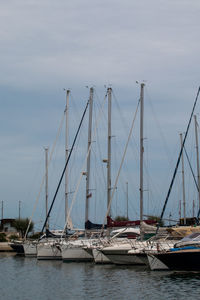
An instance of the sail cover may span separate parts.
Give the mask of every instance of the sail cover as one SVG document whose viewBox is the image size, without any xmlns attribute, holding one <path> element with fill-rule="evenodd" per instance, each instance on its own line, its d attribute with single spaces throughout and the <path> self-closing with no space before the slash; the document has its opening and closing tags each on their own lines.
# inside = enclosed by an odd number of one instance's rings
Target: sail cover
<svg viewBox="0 0 200 300">
<path fill-rule="evenodd" d="M 107 216 L 107 227 L 122 227 L 139 226 L 140 224 L 140 220 L 130 221 L 129 220 L 123 221 L 117 221 L 113 220 L 110 216 Z M 158 223 L 154 220 L 144 220 L 142 221 L 146 223 L 147 224 L 152 225 Z"/>
<path fill-rule="evenodd" d="M 97 224 L 93 223 L 89 220 L 85 222 L 85 229 L 89 229 L 87 230 L 92 229 L 102 229 L 103 225 L 104 224 Z M 106 228 L 106 226 L 103 227 Z"/>
</svg>

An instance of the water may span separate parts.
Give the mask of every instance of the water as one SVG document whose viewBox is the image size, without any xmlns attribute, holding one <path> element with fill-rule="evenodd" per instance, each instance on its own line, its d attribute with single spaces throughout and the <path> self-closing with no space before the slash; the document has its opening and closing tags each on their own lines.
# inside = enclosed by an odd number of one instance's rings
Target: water
<svg viewBox="0 0 200 300">
<path fill-rule="evenodd" d="M 159 299 L 186 299 L 187 297 L 199 299 L 200 291 L 200 273 L 181 273 L 166 271 L 159 271 L 155 272 L 148 270 L 144 267 L 104 265 L 95 265 L 92 263 L 64 263 L 61 261 L 38 261 L 33 258 L 26 258 L 5 254 L 0 254 L 0 300 L 55 300 L 104 299 L 114 300 L 123 299 L 132 299 L 136 300 L 151 299 L 155 300 Z"/>
</svg>

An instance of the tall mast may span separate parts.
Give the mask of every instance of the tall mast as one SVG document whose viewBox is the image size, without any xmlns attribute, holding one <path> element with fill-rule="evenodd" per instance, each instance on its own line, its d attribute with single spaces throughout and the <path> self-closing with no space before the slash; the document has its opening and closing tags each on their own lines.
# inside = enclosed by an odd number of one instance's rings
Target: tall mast
<svg viewBox="0 0 200 300">
<path fill-rule="evenodd" d="M 91 147 L 92 129 L 92 120 L 93 102 L 93 88 L 90 88 L 89 108 L 89 116 L 88 133 L 88 150 L 87 163 L 86 180 L 86 200 L 85 217 L 85 222 L 87 222 L 89 218 L 89 207 L 90 189 L 90 161 Z"/>
<path fill-rule="evenodd" d="M 21 201 L 19 199 L 19 221 L 21 218 Z"/>
<path fill-rule="evenodd" d="M 4 216 L 3 211 L 4 210 L 3 205 L 3 199 L 2 201 L 1 205 L 2 203 L 1 208 L 1 218 L 3 221 Z"/>
<path fill-rule="evenodd" d="M 194 213 L 195 207 L 195 202 L 193 198 L 193 217 L 194 219 L 194 215 L 195 211 Z"/>
<path fill-rule="evenodd" d="M 68 158 L 68 130 L 68 116 L 69 100 L 70 90 L 67 90 L 66 93 L 66 100 L 65 117 L 66 121 L 65 124 L 65 162 L 67 162 Z M 65 223 L 67 219 L 68 209 L 68 168 L 66 168 L 65 173 Z"/>
<path fill-rule="evenodd" d="M 126 182 L 126 193 L 127 207 L 127 221 L 129 219 L 128 214 L 128 182 Z"/>
<path fill-rule="evenodd" d="M 197 127 L 198 125 L 196 115 L 194 115 L 195 125 L 195 130 L 196 144 L 196 148 L 197 164 L 197 170 L 198 186 L 198 191 L 199 205 L 199 209 L 200 207 L 200 176 L 199 161 L 199 156 L 198 141 L 198 134 Z"/>
<path fill-rule="evenodd" d="M 48 148 L 45 148 L 45 202 L 46 212 L 46 216 L 47 218 L 48 210 Z M 49 229 L 49 225 L 48 220 L 46 224 L 46 229 Z"/>
<path fill-rule="evenodd" d="M 144 107 L 144 88 L 145 84 L 143 83 L 141 84 L 140 99 L 140 224 L 142 223 L 143 219 L 143 155 L 144 151 L 143 142 L 144 138 L 143 137 L 143 125 Z"/>
<path fill-rule="evenodd" d="M 108 149 L 107 166 L 107 207 L 109 207 L 111 196 L 111 100 L 112 88 L 108 88 L 107 90 L 108 96 Z M 110 215 L 110 211 L 109 209 L 108 215 Z"/>
<path fill-rule="evenodd" d="M 183 199 L 183 211 L 184 221 L 184 225 L 186 225 L 186 209 L 185 194 L 185 185 L 184 170 L 184 162 L 183 151 L 181 156 L 182 164 L 182 183 Z M 183 141 L 183 137 L 181 132 L 180 135 L 181 146 L 182 148 Z"/>
<path fill-rule="evenodd" d="M 181 220 L 181 199 L 179 202 L 179 220 Z"/>
</svg>

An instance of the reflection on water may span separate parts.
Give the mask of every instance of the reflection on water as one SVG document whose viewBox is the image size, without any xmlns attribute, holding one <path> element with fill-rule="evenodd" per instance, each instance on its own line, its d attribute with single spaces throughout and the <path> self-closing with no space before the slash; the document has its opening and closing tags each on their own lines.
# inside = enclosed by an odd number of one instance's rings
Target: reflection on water
<svg viewBox="0 0 200 300">
<path fill-rule="evenodd" d="M 33 258 L 26 258 L 3 254 L 0 257 L 0 283 L 1 295 L 0 299 L 5 300 L 35 300 L 40 299 L 44 300 L 97 299 L 132 299 L 136 300 L 145 299 L 182 299 L 188 296 L 199 298 L 199 291 L 200 273 L 188 272 L 180 272 L 162 271 L 152 272 L 145 267 L 105 265 L 96 265 L 92 263 L 62 263 L 62 261 L 38 261 Z"/>
</svg>

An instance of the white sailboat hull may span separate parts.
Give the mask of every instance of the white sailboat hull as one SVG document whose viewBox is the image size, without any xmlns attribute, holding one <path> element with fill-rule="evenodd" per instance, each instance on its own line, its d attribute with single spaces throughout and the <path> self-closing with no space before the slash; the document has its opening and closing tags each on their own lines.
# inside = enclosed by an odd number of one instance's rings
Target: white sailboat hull
<svg viewBox="0 0 200 300">
<path fill-rule="evenodd" d="M 37 257 L 37 243 L 25 242 L 23 244 L 24 249 L 24 253 L 26 257 Z"/>
<path fill-rule="evenodd" d="M 132 248 L 124 249 L 119 247 L 118 249 L 105 249 L 105 247 L 102 251 L 103 253 L 112 263 L 117 264 L 135 265 L 141 265 L 145 263 L 136 255 L 132 255 L 128 253 L 131 249 Z"/>
<path fill-rule="evenodd" d="M 167 250 L 173 247 L 174 243 L 174 241 L 170 241 L 170 240 L 168 241 L 159 241 L 156 243 L 155 244 L 152 249 L 146 249 L 145 252 L 147 255 L 148 263 L 151 270 L 167 270 L 168 268 L 167 266 L 154 256 L 154 253 L 158 253 L 158 251 L 163 250 Z"/>
<path fill-rule="evenodd" d="M 143 265 L 144 263 L 142 259 L 138 256 L 137 255 L 142 246 L 143 247 L 144 247 L 144 243 L 138 243 L 135 242 L 131 244 L 130 243 L 126 244 L 118 244 L 108 247 L 106 247 L 101 250 L 104 255 L 106 255 L 111 262 L 115 264 L 137 265 Z M 138 250 L 134 252 L 136 253 L 131 253 L 130 255 L 129 251 L 133 250 L 133 247 Z"/>
<path fill-rule="evenodd" d="M 106 254 L 106 255 L 111 262 L 115 264 L 126 265 L 144 265 L 144 262 L 136 255 L 131 255 L 126 252 L 127 253 L 110 254 Z"/>
<path fill-rule="evenodd" d="M 95 248 L 93 248 L 92 251 L 93 256 L 94 260 L 95 263 L 98 264 L 110 264 L 112 263 L 107 256 L 106 256 L 99 250 Z"/>
<path fill-rule="evenodd" d="M 152 254 L 147 254 L 147 255 L 149 266 L 152 271 L 157 270 L 167 270 L 168 268 L 167 266 L 158 259 Z"/>
<path fill-rule="evenodd" d="M 39 243 L 37 247 L 37 259 L 40 260 L 61 260 L 62 258 L 61 251 L 59 247 L 58 248 L 58 244 L 49 242 L 50 243 L 46 242 L 48 243 L 44 242 L 46 243 Z"/>
<path fill-rule="evenodd" d="M 78 246 L 76 247 L 64 248 L 63 246 L 62 251 L 62 258 L 64 262 L 86 262 L 93 261 L 93 257 L 91 252 L 91 254 L 80 246 L 78 248 Z"/>
</svg>

